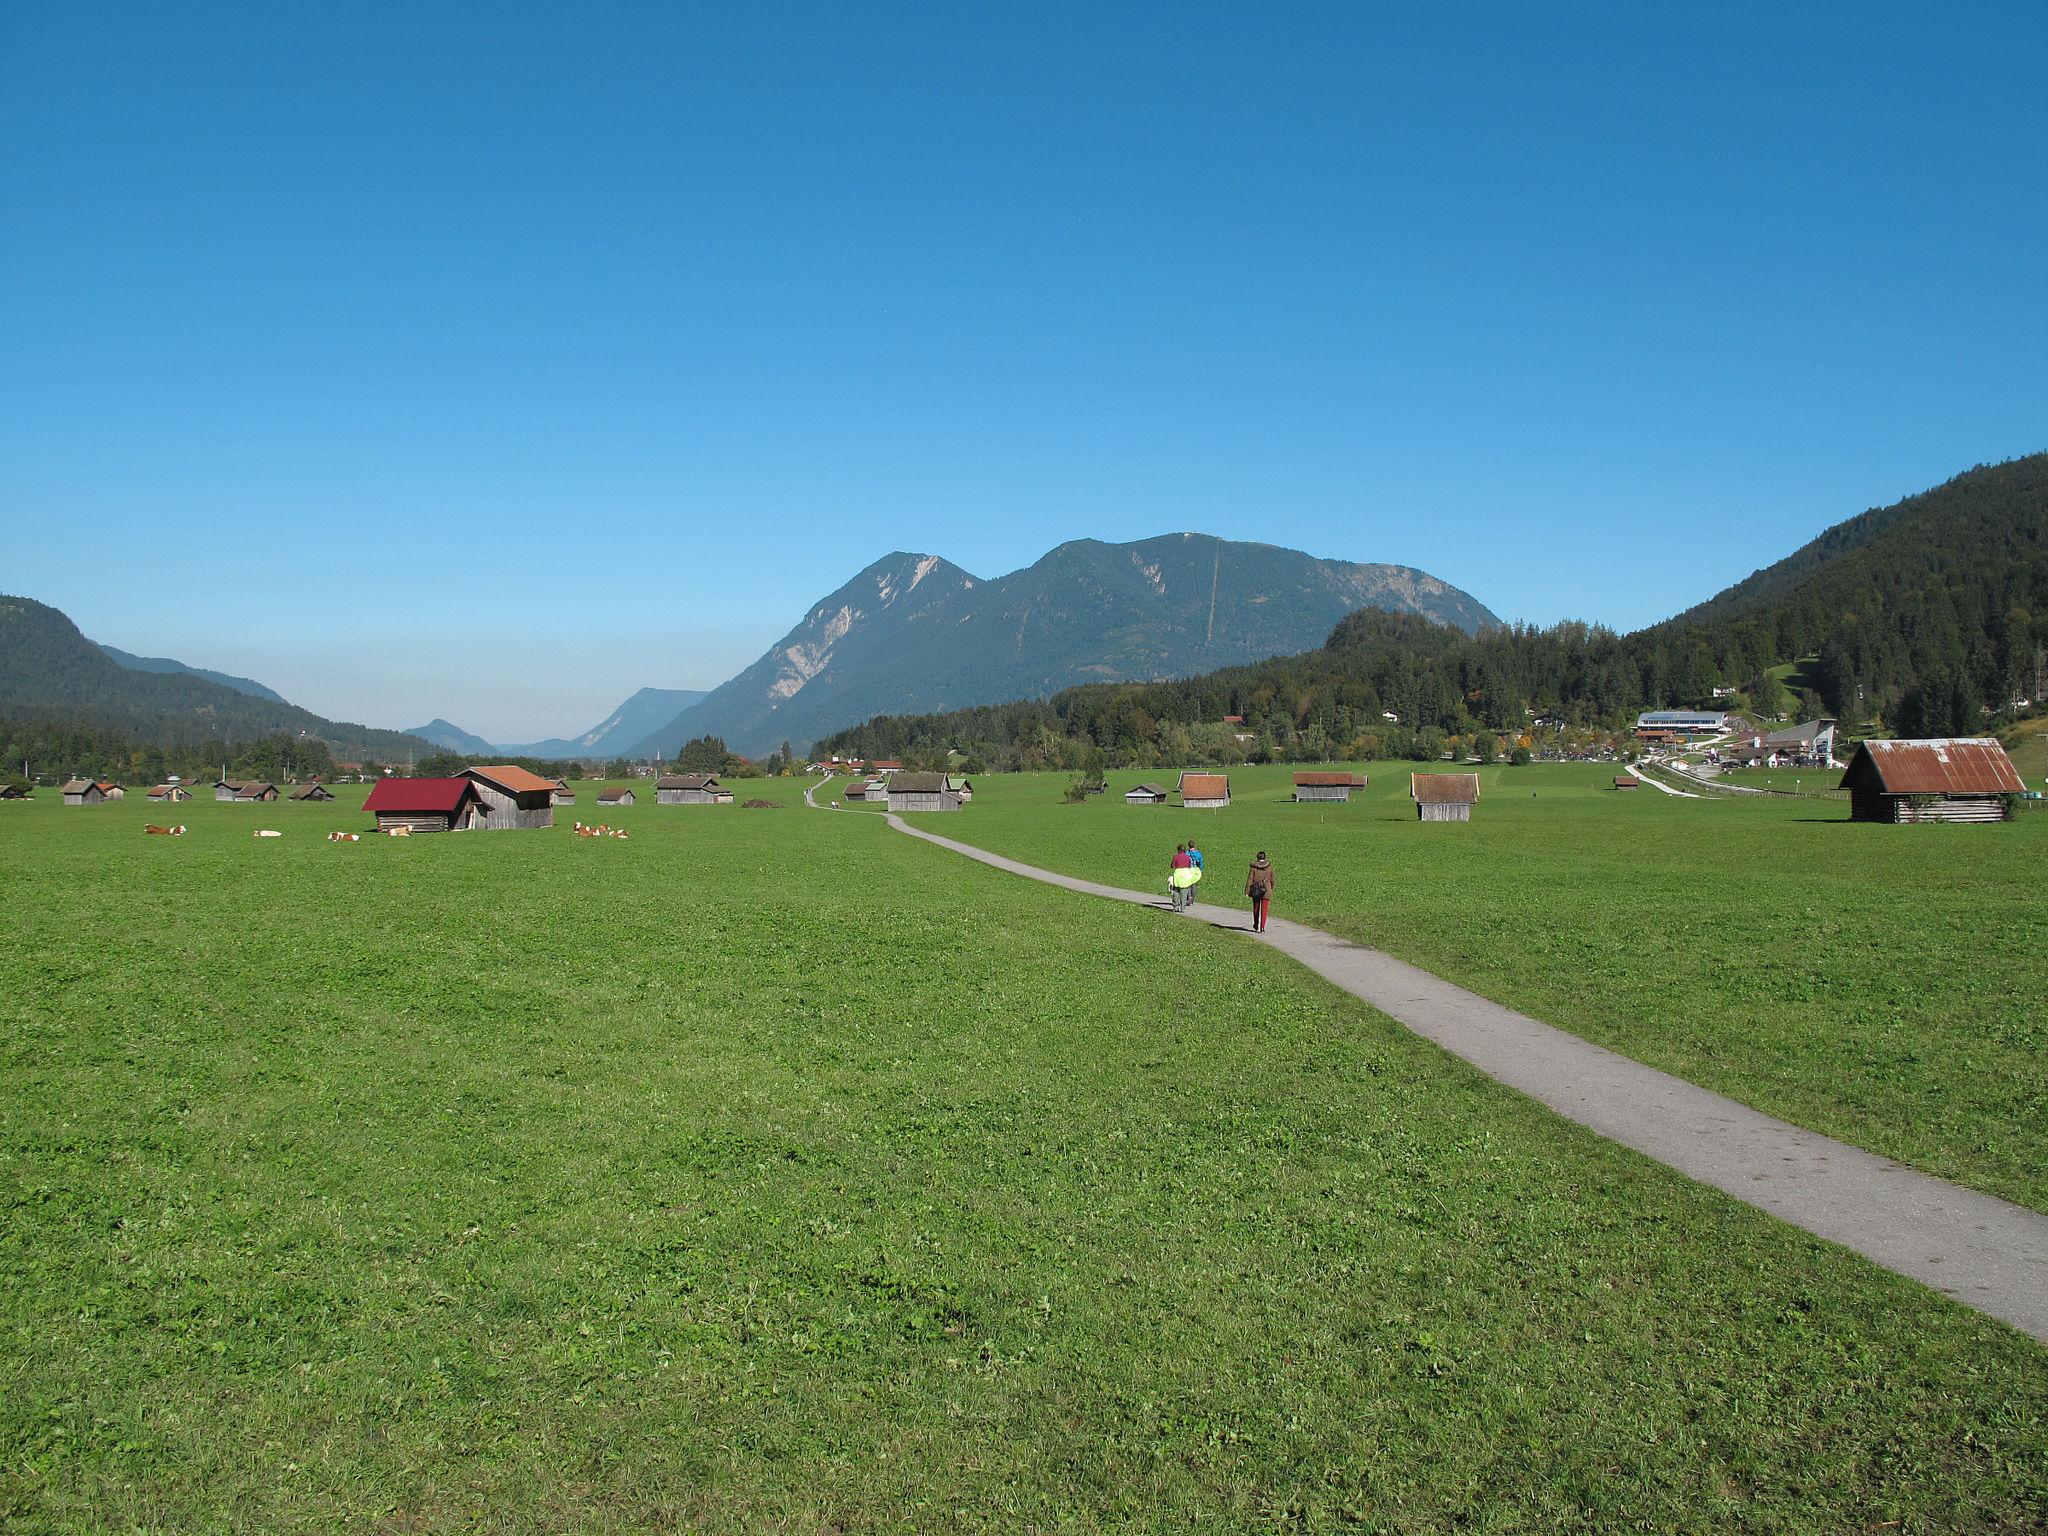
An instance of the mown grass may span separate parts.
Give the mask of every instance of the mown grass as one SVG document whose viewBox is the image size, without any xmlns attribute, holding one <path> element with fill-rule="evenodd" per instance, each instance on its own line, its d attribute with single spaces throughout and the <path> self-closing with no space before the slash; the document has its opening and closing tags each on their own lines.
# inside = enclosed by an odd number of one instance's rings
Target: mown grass
<svg viewBox="0 0 2048 1536">
<path fill-rule="evenodd" d="M 2048 1210 L 2048 969 L 2041 964 L 2048 815 L 2027 812 L 2005 825 L 1894 827 L 1849 823 L 1843 802 L 1736 796 L 1679 799 L 1650 790 L 1613 792 L 1611 770 L 1574 764 L 1484 768 L 1476 818 L 1465 826 L 1416 823 L 1403 765 L 1371 765 L 1371 790 L 1347 806 L 1291 805 L 1287 769 L 1236 769 L 1228 811 L 1128 808 L 1120 791 L 1154 774 L 1112 774 L 1108 795 L 1064 806 L 1057 775 L 981 779 L 970 811 L 940 819 L 961 839 L 1087 877 L 1150 889 L 1178 839 L 1199 835 L 1213 871 L 1203 899 L 1242 905 L 1242 865 L 1263 846 L 1280 869 L 1275 910 L 1387 950 L 1490 997 L 1776 1115 L 2041 1210 Z"/>
<path fill-rule="evenodd" d="M 2030 1341 L 1558 1121 L 1256 946 L 1006 877 L 856 818 L 802 811 L 640 807 L 606 813 L 630 842 L 511 832 L 326 846 L 319 833 L 363 821 L 355 808 L 185 806 L 186 839 L 144 839 L 148 807 L 0 806 L 0 879 L 14 931 L 0 958 L 0 1525 L 11 1531 L 1250 1529 L 2029 1529 L 2048 1519 L 2048 1374 Z"/>
<path fill-rule="evenodd" d="M 1840 814 L 1846 815 L 1847 795 L 1838 793 L 1843 771 L 1839 768 L 1788 767 L 1778 768 L 1727 768 L 1711 779 L 1712 784 L 1774 791 L 1781 794 L 1794 794 L 1823 799 L 1840 799 L 1843 808 Z"/>
</svg>

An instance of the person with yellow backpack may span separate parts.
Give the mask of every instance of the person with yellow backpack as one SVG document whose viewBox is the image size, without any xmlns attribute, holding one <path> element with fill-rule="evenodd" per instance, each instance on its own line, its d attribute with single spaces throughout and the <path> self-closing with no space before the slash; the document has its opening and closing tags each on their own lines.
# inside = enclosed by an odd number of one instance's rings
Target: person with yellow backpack
<svg viewBox="0 0 2048 1536">
<path fill-rule="evenodd" d="M 1192 890 L 1201 873 L 1190 857 L 1187 843 L 1179 845 L 1170 863 L 1168 884 L 1172 907 L 1175 912 L 1185 912 L 1191 901 Z"/>
</svg>

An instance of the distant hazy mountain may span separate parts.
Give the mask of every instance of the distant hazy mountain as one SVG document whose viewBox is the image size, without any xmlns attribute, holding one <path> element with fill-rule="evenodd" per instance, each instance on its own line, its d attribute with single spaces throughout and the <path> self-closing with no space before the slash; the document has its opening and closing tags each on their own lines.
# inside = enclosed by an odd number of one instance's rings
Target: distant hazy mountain
<svg viewBox="0 0 2048 1536">
<path fill-rule="evenodd" d="M 182 673 L 202 678 L 251 696 L 282 704 L 288 702 L 282 696 L 266 686 L 250 679 L 190 665 L 170 658 L 138 656 L 102 642 L 96 642 L 100 649 L 124 667 L 131 670 L 153 673 Z"/>
<path fill-rule="evenodd" d="M 1087 539 L 1063 544 L 1026 569 L 986 582 L 937 556 L 897 552 L 873 564 L 809 611 L 802 622 L 745 671 L 637 742 L 630 755 L 673 757 L 684 740 L 709 733 L 748 755 L 762 755 L 786 739 L 802 748 L 822 734 L 881 713 L 916 713 L 1053 693 L 1080 683 L 1184 676 L 1317 647 L 1345 614 L 1366 606 L 1417 614 L 1470 631 L 1498 620 L 1471 596 L 1413 567 L 1321 560 L 1298 551 L 1189 533 L 1118 545 Z"/>
<path fill-rule="evenodd" d="M 410 731 L 449 751 L 471 755 L 499 754 L 504 756 L 566 760 L 616 756 L 708 696 L 704 690 L 642 688 L 614 710 L 599 724 L 574 738 L 555 738 L 520 744 L 492 743 L 442 718 Z"/>
<path fill-rule="evenodd" d="M 0 596 L 0 715 L 25 720 L 75 721 L 116 729 L 142 741 L 159 745 L 236 742 L 281 732 L 319 737 L 341 758 L 399 762 L 428 750 L 422 739 L 397 732 L 329 720 L 270 695 L 240 691 L 190 669 L 131 669 L 81 634 L 74 623 L 60 611 L 26 597 Z"/>
</svg>

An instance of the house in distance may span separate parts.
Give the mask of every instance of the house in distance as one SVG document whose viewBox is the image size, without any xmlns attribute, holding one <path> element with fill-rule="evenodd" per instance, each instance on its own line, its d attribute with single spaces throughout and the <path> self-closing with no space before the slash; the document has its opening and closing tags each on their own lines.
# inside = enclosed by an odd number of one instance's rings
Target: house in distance
<svg viewBox="0 0 2048 1536">
<path fill-rule="evenodd" d="M 321 784 L 316 782 L 298 786 L 288 795 L 290 800 L 300 802 L 326 802 L 334 800 L 334 795 Z"/>
<path fill-rule="evenodd" d="M 1294 797 L 1297 802 L 1315 801 L 1348 803 L 1354 789 L 1364 789 L 1367 783 L 1365 777 L 1346 772 L 1311 771 L 1293 773 Z"/>
<path fill-rule="evenodd" d="M 485 809 L 474 782 L 466 777 L 442 778 L 392 778 L 376 781 L 364 803 L 364 810 L 375 815 L 379 831 L 403 830 L 414 833 L 481 829 L 485 824 Z"/>
<path fill-rule="evenodd" d="M 1184 772 L 1179 776 L 1178 785 L 1184 808 L 1228 808 L 1230 801 L 1229 776 L 1222 774 Z"/>
<path fill-rule="evenodd" d="M 1412 773 L 1411 778 L 1411 796 L 1417 805 L 1419 821 L 1470 821 L 1473 807 L 1479 797 L 1479 779 L 1476 773 Z"/>
<path fill-rule="evenodd" d="M 961 800 L 958 794 L 948 789 L 944 773 L 899 771 L 890 776 L 886 793 L 888 809 L 892 812 L 955 811 L 961 808 Z"/>
<path fill-rule="evenodd" d="M 693 804 L 715 804 L 722 787 L 715 775 L 703 774 L 664 775 L 656 779 L 656 802 L 662 805 Z"/>
<path fill-rule="evenodd" d="M 65 783 L 61 790 L 63 805 L 94 805 L 106 803 L 107 797 L 97 781 L 76 779 Z"/>
<path fill-rule="evenodd" d="M 1158 784 L 1145 783 L 1134 787 L 1126 792 L 1124 796 L 1127 804 L 1146 806 L 1167 804 L 1169 796 L 1168 792 Z"/>
<path fill-rule="evenodd" d="M 190 790 L 181 784 L 166 783 L 155 786 L 147 792 L 147 799 L 153 803 L 177 803 L 189 801 L 192 797 Z"/>
<path fill-rule="evenodd" d="M 1866 740 L 1859 745 L 1838 787 L 1850 791 L 1852 820 L 1892 823 L 1925 822 L 1993 822 L 2007 819 L 2007 796 L 2024 794 L 2025 786 L 2002 745 L 1992 738 Z"/>
<path fill-rule="evenodd" d="M 635 791 L 629 787 L 607 788 L 599 792 L 596 802 L 601 806 L 633 806 L 636 802 Z"/>
<path fill-rule="evenodd" d="M 246 781 L 223 778 L 216 782 L 214 789 L 216 802 L 272 802 L 279 798 L 276 786 L 264 781 Z"/>
<path fill-rule="evenodd" d="M 485 812 L 482 828 L 486 830 L 539 829 L 553 826 L 553 793 L 557 783 L 515 765 L 468 766 L 462 775 L 474 785 Z"/>
</svg>

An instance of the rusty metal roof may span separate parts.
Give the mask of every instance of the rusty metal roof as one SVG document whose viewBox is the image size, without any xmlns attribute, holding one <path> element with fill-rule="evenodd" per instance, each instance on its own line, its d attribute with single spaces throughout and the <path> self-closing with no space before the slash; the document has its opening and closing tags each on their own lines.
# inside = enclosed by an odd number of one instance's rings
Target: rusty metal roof
<svg viewBox="0 0 2048 1536">
<path fill-rule="evenodd" d="M 514 793 L 551 792 L 556 786 L 556 780 L 542 777 L 516 765 L 471 765 L 464 770 L 466 774 L 485 780 L 502 789 Z"/>
<path fill-rule="evenodd" d="M 1292 782 L 1299 787 L 1344 787 L 1355 788 L 1364 787 L 1362 781 L 1356 776 L 1348 772 L 1311 771 L 1294 773 Z"/>
<path fill-rule="evenodd" d="M 1888 794 L 1974 794 L 2024 793 L 2025 786 L 2001 744 L 1990 737 L 1910 740 L 1867 740 L 1861 743 L 1841 782 L 1840 788 L 1869 787 L 1868 778 L 1874 775 L 1877 788 Z"/>
<path fill-rule="evenodd" d="M 1473 804 L 1479 797 L 1479 781 L 1477 773 L 1441 773 L 1433 774 L 1411 773 L 1411 797 L 1419 804 Z"/>
<path fill-rule="evenodd" d="M 1179 789 L 1183 799 L 1224 799 L 1229 797 L 1229 780 L 1227 775 L 1217 774 L 1183 773 L 1179 779 Z"/>
</svg>

